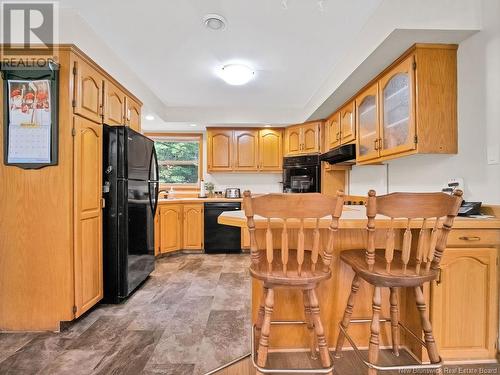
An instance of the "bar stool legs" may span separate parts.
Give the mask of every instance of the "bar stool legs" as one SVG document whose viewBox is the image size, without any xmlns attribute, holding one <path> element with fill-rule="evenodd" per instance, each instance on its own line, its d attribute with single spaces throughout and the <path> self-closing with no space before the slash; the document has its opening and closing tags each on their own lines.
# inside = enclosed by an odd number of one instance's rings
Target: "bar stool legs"
<svg viewBox="0 0 500 375">
<path fill-rule="evenodd" d="M 259 366 L 264 367 L 266 363 L 267 359 L 269 342 L 269 336 L 270 332 L 271 320 L 274 304 L 274 291 L 271 287 L 267 292 L 265 300 L 265 307 L 263 323 L 262 324 L 258 350 L 257 363 Z"/>
<path fill-rule="evenodd" d="M 267 286 L 263 289 L 264 295 L 262 298 L 257 318 L 252 330 L 252 360 L 255 367 L 257 375 L 289 372 L 298 373 L 308 373 L 333 375 L 333 359 L 329 352 L 323 325 L 321 321 L 319 304 L 315 288 L 302 290 L 305 315 L 305 320 L 281 320 L 273 321 L 272 316 L 274 304 L 274 288 Z M 310 346 L 312 359 L 318 359 L 317 352 L 319 349 L 319 356 L 322 367 L 317 369 L 313 368 L 293 369 L 277 369 L 265 368 L 268 356 L 270 331 L 271 325 L 305 325 L 311 336 Z"/>
<path fill-rule="evenodd" d="M 305 319 L 310 336 L 310 341 L 311 359 L 315 360 L 317 357 L 316 349 L 317 347 L 317 340 L 316 335 L 314 329 L 314 325 L 312 317 L 311 308 L 308 294 L 307 290 L 303 290 L 303 301 L 304 307 Z"/>
<path fill-rule="evenodd" d="M 263 287 L 263 292 L 261 297 L 261 301 L 259 307 L 256 323 L 255 322 L 256 330 L 256 334 L 258 339 L 260 338 L 260 334 L 264 318 L 265 310 L 265 300 L 267 295 L 268 289 L 268 288 Z"/>
<path fill-rule="evenodd" d="M 439 363 L 441 359 L 440 359 L 435 341 L 433 336 L 431 324 L 427 316 L 426 311 L 426 306 L 425 301 L 421 287 L 418 286 L 414 288 L 417 307 L 420 313 L 421 322 L 424 333 L 424 338 L 426 345 L 429 357 L 430 363 Z"/>
<path fill-rule="evenodd" d="M 371 363 L 377 363 L 379 354 L 379 344 L 380 322 L 381 298 L 381 292 L 380 287 L 374 287 L 372 307 L 373 312 L 372 316 L 371 329 L 371 334 L 369 343 L 368 356 L 368 361 Z M 377 375 L 377 370 L 373 368 L 368 368 L 368 375 Z"/>
<path fill-rule="evenodd" d="M 353 310 L 355 298 L 357 293 L 359 289 L 360 279 L 356 274 L 353 279 L 351 288 L 351 292 L 348 299 L 346 309 L 345 309 L 341 325 L 346 331 L 350 322 Z M 345 336 L 340 329 L 335 352 L 335 358 L 340 358 L 343 345 L 344 344 Z"/>
<path fill-rule="evenodd" d="M 320 310 L 318 301 L 316 293 L 314 289 L 311 289 L 307 291 L 309 297 L 312 319 L 314 323 L 314 328 L 316 335 L 318 343 L 318 347 L 321 361 L 323 367 L 327 367 L 331 366 L 331 360 L 324 332 L 324 328 L 320 316 Z"/>
<path fill-rule="evenodd" d="M 398 295 L 398 289 L 393 287 L 390 290 L 390 305 L 391 325 L 392 343 L 393 349 L 393 353 L 395 356 L 399 356 L 400 333 L 399 332 L 399 318 Z"/>
</svg>

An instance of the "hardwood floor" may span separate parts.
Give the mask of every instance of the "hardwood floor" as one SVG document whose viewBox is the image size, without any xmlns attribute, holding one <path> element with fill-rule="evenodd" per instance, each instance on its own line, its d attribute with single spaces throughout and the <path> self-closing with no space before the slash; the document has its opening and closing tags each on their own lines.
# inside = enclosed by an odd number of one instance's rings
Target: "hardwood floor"
<svg viewBox="0 0 500 375">
<path fill-rule="evenodd" d="M 298 367 L 307 368 L 311 366 L 311 361 L 306 353 L 271 353 L 269 360 L 269 366 L 287 368 Z M 335 375 L 363 375 L 367 373 L 367 369 L 359 361 L 353 351 L 345 351 L 340 359 L 336 360 L 334 372 Z M 495 363 L 491 364 L 482 364 L 450 365 L 444 366 L 442 370 L 442 374 L 500 374 L 500 364 Z M 221 370 L 213 375 L 255 375 L 255 370 L 252 364 L 251 358 L 247 357 L 231 366 Z M 404 364 L 409 363 L 413 360 L 407 353 L 402 352 L 399 358 L 394 357 L 390 350 L 381 350 L 380 355 L 380 361 L 384 364 Z M 406 373 L 401 371 L 380 371 L 379 374 L 384 375 L 400 375 Z M 423 371 L 407 372 L 410 374 L 432 374 L 436 372 Z"/>
</svg>

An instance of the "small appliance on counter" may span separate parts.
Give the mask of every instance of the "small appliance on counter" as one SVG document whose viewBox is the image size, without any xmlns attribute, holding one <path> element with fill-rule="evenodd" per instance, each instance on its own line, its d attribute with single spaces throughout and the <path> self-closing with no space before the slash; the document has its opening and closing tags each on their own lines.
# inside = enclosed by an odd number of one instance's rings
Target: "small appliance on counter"
<svg viewBox="0 0 500 375">
<path fill-rule="evenodd" d="M 468 202 L 463 200 L 458 212 L 458 216 L 483 216 L 480 211 L 482 202 Z M 464 191 L 464 183 L 463 179 L 459 178 L 451 178 L 448 182 L 446 186 L 442 190 L 442 192 L 452 195 L 454 194 L 456 190 L 460 190 Z"/>
<path fill-rule="evenodd" d="M 320 192 L 321 185 L 320 180 L 320 175 L 321 177 L 319 155 L 305 155 L 307 156 L 287 157 L 283 158 L 283 192 L 288 193 L 301 193 Z"/>
<path fill-rule="evenodd" d="M 239 188 L 226 188 L 225 193 L 225 198 L 239 198 L 241 197 L 241 193 Z"/>
</svg>

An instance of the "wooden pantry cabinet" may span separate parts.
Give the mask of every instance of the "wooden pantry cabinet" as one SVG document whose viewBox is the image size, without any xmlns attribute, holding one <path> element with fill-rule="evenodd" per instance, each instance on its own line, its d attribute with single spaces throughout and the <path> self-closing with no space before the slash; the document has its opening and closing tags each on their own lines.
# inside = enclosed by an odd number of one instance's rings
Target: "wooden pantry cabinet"
<svg viewBox="0 0 500 375">
<path fill-rule="evenodd" d="M 204 246 L 204 212 L 203 203 L 167 203 L 159 203 L 155 221 L 155 255 L 163 254 L 180 250 L 202 250 Z"/>
<path fill-rule="evenodd" d="M 61 321 L 71 321 L 86 312 L 103 297 L 102 235 L 102 124 L 109 121 L 117 124 L 122 117 L 122 109 L 128 97 L 135 102 L 139 112 L 141 103 L 129 92 L 74 45 L 55 45 L 55 58 L 59 64 L 58 164 L 38 169 L 26 170 L 0 163 L 0 182 L 2 194 L 10 199 L 0 200 L 0 212 L 6 213 L 0 223 L 0 294 L 2 298 L 0 305 L 0 330 L 7 331 L 59 331 Z M 23 50 L 23 56 L 8 56 L 14 59 L 42 57 L 35 48 Z M 0 111 L 4 111 L 2 95 L 0 91 Z M 0 140 L 0 152 L 3 156 L 4 142 Z"/>
<path fill-rule="evenodd" d="M 236 128 L 232 129 L 224 128 L 207 128 L 207 168 L 209 173 L 218 172 L 281 172 L 283 152 L 282 143 L 282 131 L 279 129 L 248 129 Z"/>
<path fill-rule="evenodd" d="M 285 156 L 292 156 L 305 154 L 320 153 L 320 141 L 322 121 L 314 121 L 288 127 L 285 131 Z"/>
<path fill-rule="evenodd" d="M 361 91 L 355 99 L 357 142 L 357 164 L 376 163 L 402 156 L 418 153 L 441 153 L 452 154 L 457 152 L 457 76 L 456 45 L 436 45 L 416 44 Z"/>
</svg>

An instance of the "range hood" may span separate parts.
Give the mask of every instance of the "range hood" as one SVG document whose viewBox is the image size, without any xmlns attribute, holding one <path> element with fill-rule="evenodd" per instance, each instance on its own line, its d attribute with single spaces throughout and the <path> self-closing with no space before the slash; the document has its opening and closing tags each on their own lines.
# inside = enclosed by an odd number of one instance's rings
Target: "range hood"
<svg viewBox="0 0 500 375">
<path fill-rule="evenodd" d="M 354 160 L 356 156 L 356 148 L 354 144 L 348 144 L 339 147 L 327 152 L 320 155 L 320 160 L 325 161 L 331 164 L 334 164 L 352 160 Z"/>
</svg>

